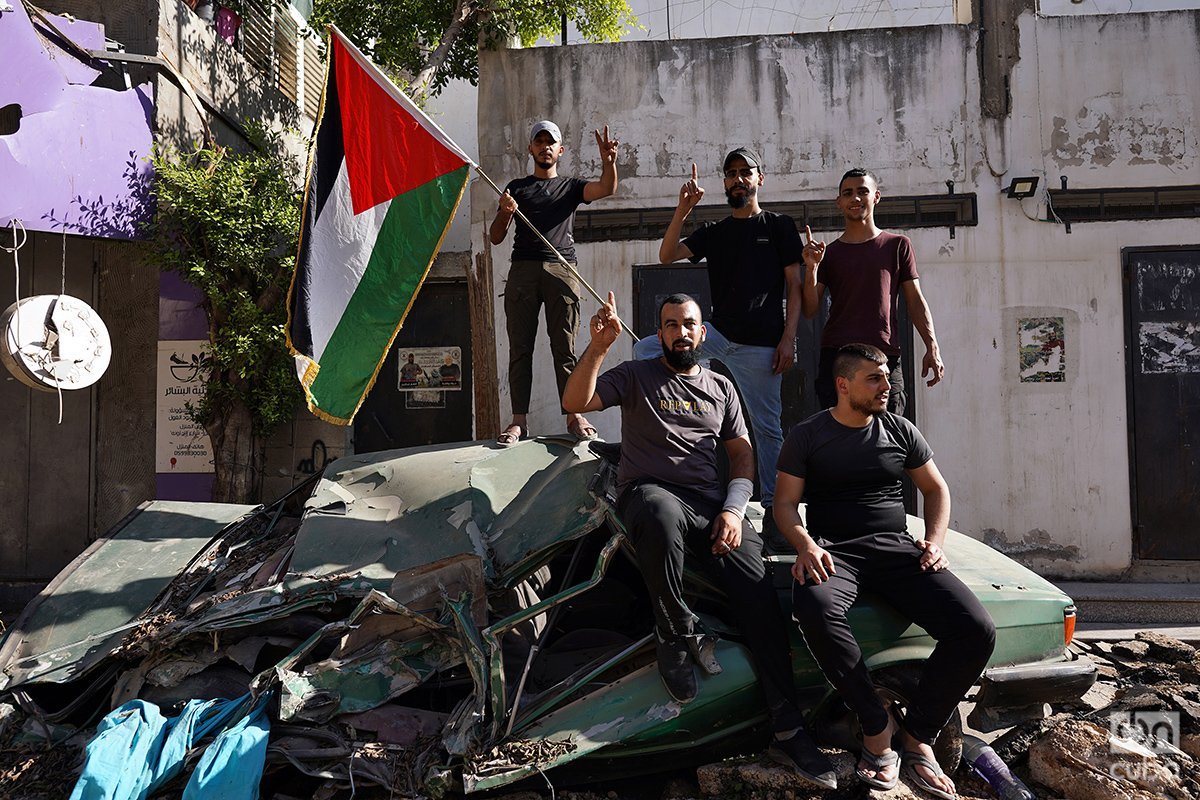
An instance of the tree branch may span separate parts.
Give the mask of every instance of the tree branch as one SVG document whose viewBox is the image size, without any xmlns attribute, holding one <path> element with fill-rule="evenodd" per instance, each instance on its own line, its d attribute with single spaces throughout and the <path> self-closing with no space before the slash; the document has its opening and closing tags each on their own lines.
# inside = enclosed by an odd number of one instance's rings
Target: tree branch
<svg viewBox="0 0 1200 800">
<path fill-rule="evenodd" d="M 413 95 L 426 96 L 438 71 L 442 67 L 454 45 L 460 37 L 467 24 L 476 16 L 484 13 L 482 4 L 477 4 L 477 0 L 457 0 L 451 21 L 438 45 L 430 55 L 425 65 L 415 77 L 409 89 Z"/>
</svg>

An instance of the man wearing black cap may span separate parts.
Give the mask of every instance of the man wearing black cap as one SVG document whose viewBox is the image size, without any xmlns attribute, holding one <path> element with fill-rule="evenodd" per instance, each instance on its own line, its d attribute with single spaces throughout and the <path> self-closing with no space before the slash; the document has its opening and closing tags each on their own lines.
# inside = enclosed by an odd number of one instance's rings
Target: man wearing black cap
<svg viewBox="0 0 1200 800">
<path fill-rule="evenodd" d="M 760 209 L 757 192 L 764 182 L 761 157 L 751 148 L 740 147 L 728 153 L 723 164 L 724 190 L 733 214 L 718 222 L 705 224 L 681 242 L 682 225 L 703 196 L 695 163 L 691 179 L 681 187 L 677 208 L 660 245 L 660 261 L 665 264 L 686 258 L 693 262 L 706 261 L 713 307 L 705 348 L 707 356 L 725 363 L 738 385 L 754 433 L 761 501 L 765 511 L 764 536 L 767 552 L 791 552 L 775 528 L 771 511 L 775 485 L 775 467 L 783 439 L 781 425 L 781 375 L 793 365 L 796 332 L 801 314 L 802 243 L 792 218 Z M 656 342 L 650 337 L 634 348 L 637 359 L 658 356 Z"/>
<path fill-rule="evenodd" d="M 509 346 L 509 382 L 513 420 L 498 438 L 499 445 L 510 446 L 528 435 L 527 420 L 532 384 L 532 365 L 540 310 L 543 304 L 559 397 L 576 362 L 574 343 L 579 324 L 580 286 L 574 273 L 559 262 L 554 252 L 527 225 L 519 224 L 516 228 L 508 278 L 504 294 Z M 499 201 L 499 208 L 488 233 L 493 245 L 503 243 L 518 207 L 525 216 L 569 263 L 576 264 L 573 235 L 573 222 L 577 206 L 612 195 L 618 187 L 616 158 L 619 142 L 610 139 L 608 127 L 594 131 L 603 171 L 597 182 L 557 175 L 557 164 L 565 150 L 560 129 L 553 121 L 543 120 L 532 125 L 528 150 L 534 160 L 533 175 L 511 181 Z M 595 429 L 581 414 L 567 414 L 567 430 L 580 439 L 595 437 Z"/>
</svg>

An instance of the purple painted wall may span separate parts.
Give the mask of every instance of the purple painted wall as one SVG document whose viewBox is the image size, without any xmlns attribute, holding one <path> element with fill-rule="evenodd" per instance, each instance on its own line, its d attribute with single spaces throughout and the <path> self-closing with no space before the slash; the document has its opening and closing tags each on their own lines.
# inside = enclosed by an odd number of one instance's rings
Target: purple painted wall
<svg viewBox="0 0 1200 800">
<path fill-rule="evenodd" d="M 175 272 L 162 272 L 159 279 L 159 340 L 196 340 L 208 338 L 208 325 L 207 316 L 201 305 L 203 298 L 201 290 L 185 281 Z"/>
<path fill-rule="evenodd" d="M 54 38 L 40 35 L 20 2 L 0 16 L 0 108 L 14 105 L 20 108 L 18 129 L 0 137 L 0 225 L 6 227 L 17 217 L 28 230 L 61 231 L 108 238 L 129 239 L 138 237 L 138 226 L 149 214 L 152 93 L 150 83 L 125 91 L 89 86 L 101 73 L 49 42 Z M 84 49 L 104 49 L 104 30 L 95 23 L 52 18 L 54 26 Z"/>
</svg>

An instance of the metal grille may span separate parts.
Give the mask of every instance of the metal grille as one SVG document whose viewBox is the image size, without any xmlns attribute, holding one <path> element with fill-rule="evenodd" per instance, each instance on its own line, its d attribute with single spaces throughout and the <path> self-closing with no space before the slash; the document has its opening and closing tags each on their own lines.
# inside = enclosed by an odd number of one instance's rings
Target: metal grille
<svg viewBox="0 0 1200 800">
<path fill-rule="evenodd" d="M 274 30 L 274 47 L 278 68 L 278 87 L 283 94 L 298 105 L 301 99 L 299 86 L 300 76 L 298 56 L 299 41 L 297 25 L 289 14 L 279 8 L 276 14 L 276 24 Z"/>
<path fill-rule="evenodd" d="M 1074 222 L 1200 217 L 1200 186 L 1188 186 L 1151 188 L 1121 188 L 1078 190 L 1053 190 L 1049 192 L 1050 201 L 1047 211 L 1047 219 Z"/>
<path fill-rule="evenodd" d="M 922 196 L 890 196 L 875 209 L 875 221 L 881 227 L 891 229 L 973 226 L 978 225 L 975 193 Z M 652 240 L 661 238 L 674 213 L 674 207 L 660 207 L 648 209 L 584 210 L 577 212 L 573 236 L 577 242 L 633 240 Z M 812 201 L 808 202 L 770 203 L 762 205 L 765 209 L 791 216 L 799 226 L 810 225 L 814 231 L 839 231 L 843 228 L 842 215 L 833 201 Z M 722 219 L 730 213 L 724 205 L 696 208 L 684 226 L 683 235 L 688 235 L 703 223 Z"/>
<path fill-rule="evenodd" d="M 260 72 L 273 78 L 275 70 L 274 37 L 275 17 L 275 4 L 258 0 L 248 0 L 245 5 L 243 20 L 238 37 L 238 48 L 248 64 Z"/>
<path fill-rule="evenodd" d="M 320 38 L 311 33 L 303 41 L 303 112 L 309 117 L 315 119 L 318 113 L 321 96 L 324 87 L 325 67 L 324 49 Z"/>
<path fill-rule="evenodd" d="M 287 97 L 301 107 L 301 111 L 312 118 L 316 115 L 322 87 L 324 47 L 318 34 L 302 24 L 293 14 L 284 0 L 246 0 L 243 22 L 239 31 L 237 47 L 248 64 L 261 73 Z"/>
</svg>

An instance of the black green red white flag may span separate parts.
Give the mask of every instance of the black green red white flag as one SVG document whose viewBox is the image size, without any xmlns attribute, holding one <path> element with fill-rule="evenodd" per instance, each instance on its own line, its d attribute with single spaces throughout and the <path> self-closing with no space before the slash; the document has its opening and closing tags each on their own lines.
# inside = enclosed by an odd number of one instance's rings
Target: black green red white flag
<svg viewBox="0 0 1200 800">
<path fill-rule="evenodd" d="M 466 187 L 471 159 L 364 55 L 335 28 L 331 27 L 327 78 L 308 166 L 299 252 L 289 295 L 288 341 L 311 412 L 330 423 L 349 424 L 365 398 L 436 256 Z"/>
</svg>

